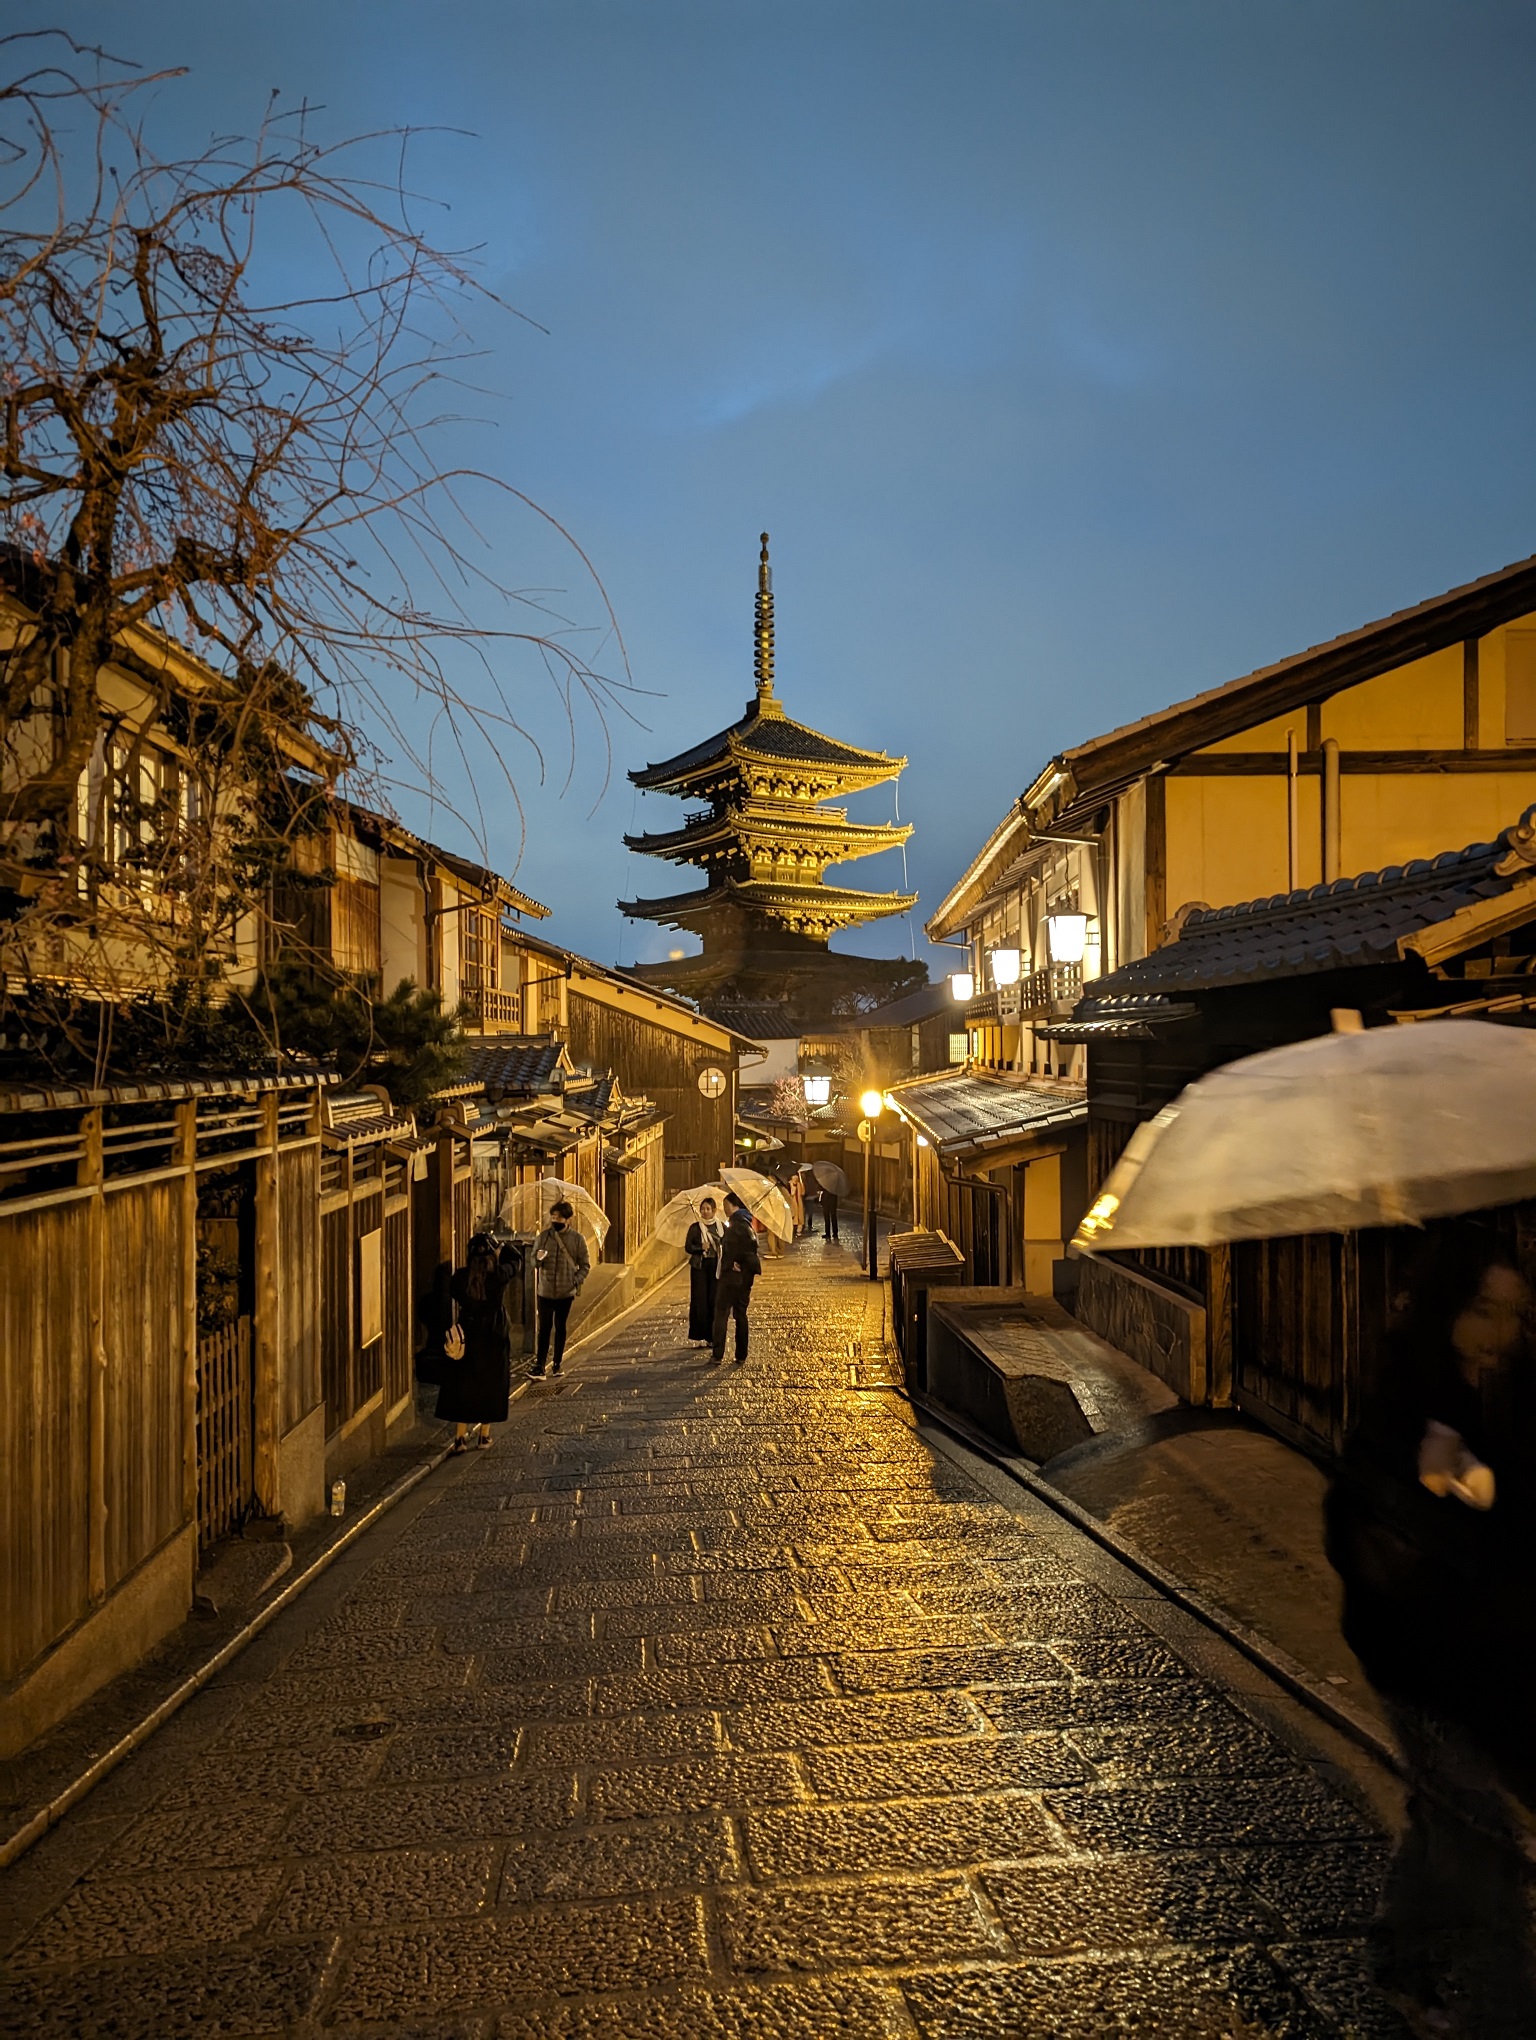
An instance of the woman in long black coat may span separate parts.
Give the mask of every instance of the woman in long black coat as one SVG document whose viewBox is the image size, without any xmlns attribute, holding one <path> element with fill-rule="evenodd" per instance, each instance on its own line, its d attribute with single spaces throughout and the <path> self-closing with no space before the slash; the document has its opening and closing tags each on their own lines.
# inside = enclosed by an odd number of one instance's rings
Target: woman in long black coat
<svg viewBox="0 0 1536 2040">
<path fill-rule="evenodd" d="M 1377 1982 L 1411 2018 L 1434 2018 L 1434 2031 L 1497 2040 L 1536 2034 L 1536 1972 L 1530 1919 L 1536 1844 L 1536 1764 L 1532 1757 L 1532 1668 L 1536 1661 L 1536 1414 L 1526 1322 L 1531 1292 L 1500 1243 L 1473 1225 L 1451 1224 L 1428 1234 L 1407 1310 L 1390 1343 L 1383 1381 L 1347 1445 L 1328 1498 L 1329 1554 L 1345 1588 L 1344 1633 L 1390 1714 L 1410 1786 L 1408 1823 L 1368 1945 Z"/>
<path fill-rule="evenodd" d="M 510 1344 L 503 1305 L 509 1275 L 499 1262 L 495 1243 L 485 1235 L 477 1235 L 470 1243 L 466 1266 L 452 1276 L 451 1291 L 466 1346 L 461 1361 L 443 1360 L 444 1378 L 437 1405 L 438 1420 L 456 1422 L 455 1453 L 466 1451 L 469 1427 L 479 1425 L 481 1449 L 491 1446 L 490 1424 L 508 1419 L 510 1389 Z"/>
<path fill-rule="evenodd" d="M 690 1260 L 690 1298 L 688 1338 L 694 1344 L 712 1344 L 720 1249 L 724 1229 L 717 1219 L 715 1201 L 706 1197 L 699 1205 L 700 1216 L 689 1229 L 684 1246 Z"/>
</svg>

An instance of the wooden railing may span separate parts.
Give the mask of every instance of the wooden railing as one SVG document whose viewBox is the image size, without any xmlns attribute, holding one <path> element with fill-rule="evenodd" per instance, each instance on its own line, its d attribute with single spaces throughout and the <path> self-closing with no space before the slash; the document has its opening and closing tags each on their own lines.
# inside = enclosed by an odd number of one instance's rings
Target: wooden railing
<svg viewBox="0 0 1536 2040">
<path fill-rule="evenodd" d="M 471 1025 L 500 1028 L 513 1032 L 523 1032 L 522 998 L 519 991 L 490 988 L 474 988 L 463 993 L 463 1000 Z"/>
<path fill-rule="evenodd" d="M 1082 964 L 1051 964 L 1028 974 L 1020 981 L 1020 1011 L 1024 1017 L 1041 1017 L 1050 1015 L 1081 998 L 1083 989 Z"/>
</svg>

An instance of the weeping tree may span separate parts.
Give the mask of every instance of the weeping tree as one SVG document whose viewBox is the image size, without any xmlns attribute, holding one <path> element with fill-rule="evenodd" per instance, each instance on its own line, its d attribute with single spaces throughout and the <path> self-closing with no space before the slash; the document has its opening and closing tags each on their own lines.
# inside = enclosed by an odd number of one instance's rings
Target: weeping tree
<svg viewBox="0 0 1536 2040">
<path fill-rule="evenodd" d="M 309 112 L 272 103 L 254 134 L 217 139 L 187 160 L 158 156 L 146 123 L 181 73 L 145 74 L 52 32 L 0 40 L 0 966 L 5 1034 L 106 1072 L 155 1034 L 173 1058 L 234 989 L 254 1020 L 273 1013 L 259 909 L 298 836 L 322 831 L 341 793 L 387 808 L 401 787 L 456 805 L 443 780 L 482 789 L 528 726 L 519 709 L 531 658 L 570 716 L 586 704 L 602 717 L 625 688 L 622 645 L 595 575 L 592 584 L 620 672 L 607 678 L 578 649 L 582 634 L 504 578 L 478 522 L 500 497 L 544 514 L 506 480 L 454 462 L 477 319 L 509 313 L 478 280 L 470 256 L 437 246 L 417 227 L 404 132 L 326 139 Z"/>
</svg>

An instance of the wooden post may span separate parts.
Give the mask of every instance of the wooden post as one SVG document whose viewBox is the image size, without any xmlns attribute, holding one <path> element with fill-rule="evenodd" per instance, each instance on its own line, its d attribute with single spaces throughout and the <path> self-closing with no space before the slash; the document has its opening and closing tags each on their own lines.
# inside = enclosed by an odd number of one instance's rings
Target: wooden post
<svg viewBox="0 0 1536 2040">
<path fill-rule="evenodd" d="M 1145 781 L 1145 953 L 1149 953 L 1161 945 L 1167 918 L 1166 780 L 1156 772 Z"/>
<path fill-rule="evenodd" d="M 77 1183 L 92 1190 L 88 1206 L 86 1272 L 90 1358 L 89 1380 L 88 1565 L 88 1592 L 92 1602 L 104 1598 L 107 1586 L 106 1539 L 108 1513 L 106 1491 L 107 1368 L 108 1358 L 105 1346 L 105 1260 L 106 1256 L 102 1109 L 93 1107 L 82 1114 L 81 1129 L 83 1151 L 77 1167 Z"/>
<path fill-rule="evenodd" d="M 255 1323 L 253 1329 L 253 1484 L 256 1502 L 264 1514 L 271 1516 L 281 1512 L 280 1457 L 284 1388 L 280 1315 L 280 1250 L 277 1181 L 277 1161 L 279 1093 L 273 1090 L 259 1094 L 260 1148 L 255 1160 Z"/>
<path fill-rule="evenodd" d="M 1227 1407 L 1231 1404 L 1233 1383 L 1233 1334 L 1232 1247 L 1226 1244 L 1219 1244 L 1208 1249 L 1207 1324 L 1207 1400 L 1213 1407 Z"/>
<path fill-rule="evenodd" d="M 1331 883 L 1341 875 L 1341 796 L 1340 749 L 1337 739 L 1329 738 L 1322 743 L 1322 876 L 1323 883 Z"/>
<path fill-rule="evenodd" d="M 1299 789 L 1299 766 L 1297 740 L 1294 727 L 1287 730 L 1287 822 L 1288 844 L 1288 889 L 1293 892 L 1300 888 Z"/>
<path fill-rule="evenodd" d="M 182 1236 L 181 1275 L 183 1470 L 183 1522 L 193 1523 L 198 1515 L 199 1442 L 198 1437 L 197 1186 L 196 1168 L 197 1101 L 188 1099 L 175 1106 L 175 1160 L 184 1172 L 181 1179 L 181 1214 Z"/>
<path fill-rule="evenodd" d="M 1469 752 L 1480 748 L 1481 736 L 1480 642 L 1476 637 L 1463 641 L 1463 747 Z"/>
</svg>

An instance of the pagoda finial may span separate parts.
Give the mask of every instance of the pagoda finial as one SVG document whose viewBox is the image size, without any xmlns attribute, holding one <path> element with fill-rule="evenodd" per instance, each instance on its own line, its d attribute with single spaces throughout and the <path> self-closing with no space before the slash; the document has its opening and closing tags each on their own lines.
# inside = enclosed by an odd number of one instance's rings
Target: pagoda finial
<svg viewBox="0 0 1536 2040">
<path fill-rule="evenodd" d="M 774 701 L 774 618 L 771 568 L 769 562 L 769 534 L 761 533 L 761 548 L 755 609 L 754 636 L 754 672 L 758 705 Z"/>
</svg>

